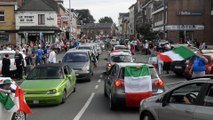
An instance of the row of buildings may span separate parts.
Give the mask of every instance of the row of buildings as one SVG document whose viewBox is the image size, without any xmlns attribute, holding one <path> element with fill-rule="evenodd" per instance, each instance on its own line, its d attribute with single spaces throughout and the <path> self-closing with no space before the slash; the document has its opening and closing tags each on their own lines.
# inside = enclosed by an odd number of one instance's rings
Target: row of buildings
<svg viewBox="0 0 213 120">
<path fill-rule="evenodd" d="M 77 24 L 77 15 L 73 12 L 71 12 L 71 10 L 65 8 L 63 4 L 63 0 L 0 0 L 0 45 L 9 43 L 12 44 L 17 45 L 31 41 L 43 40 L 47 42 L 55 42 L 56 38 L 61 39 L 69 39 L 76 36 L 80 34 L 80 28 Z"/>
<path fill-rule="evenodd" d="M 137 0 L 137 2 L 129 7 L 129 13 L 120 13 L 118 18 L 119 22 L 119 33 L 122 35 L 135 35 L 140 24 L 151 24 L 153 31 L 157 31 L 163 34 L 162 38 L 166 39 L 171 40 L 177 43 L 181 43 L 185 42 L 189 40 L 200 41 L 198 42 L 204 41 L 209 44 L 213 44 L 213 35 L 212 37 L 213 31 L 213 0 Z"/>
</svg>

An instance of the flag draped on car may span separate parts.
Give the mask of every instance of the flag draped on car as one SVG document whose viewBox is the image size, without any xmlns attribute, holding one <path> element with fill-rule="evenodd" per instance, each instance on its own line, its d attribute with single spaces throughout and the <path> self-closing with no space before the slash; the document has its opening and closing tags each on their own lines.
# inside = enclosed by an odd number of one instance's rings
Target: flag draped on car
<svg viewBox="0 0 213 120">
<path fill-rule="evenodd" d="M 147 65 L 143 65 L 141 66 L 136 67 L 132 67 L 130 66 L 125 68 L 125 73 L 124 82 L 125 88 L 126 106 L 129 107 L 138 107 L 140 103 L 140 101 L 151 96 L 152 96 L 152 82 L 150 73 L 149 68 Z"/>
<path fill-rule="evenodd" d="M 4 92 L 0 92 L 0 103 L 2 104 L 3 108 L 9 112 L 23 112 L 27 114 L 31 114 L 32 112 L 31 110 L 25 101 L 24 95 L 24 91 L 19 87 L 18 88 L 17 86 L 15 95 L 3 93 Z"/>
<path fill-rule="evenodd" d="M 193 56 L 194 56 L 194 52 L 191 50 L 183 46 L 179 46 L 181 47 L 176 48 L 173 50 L 162 53 L 160 53 L 158 54 L 161 60 L 165 62 L 180 61 L 187 59 Z"/>
</svg>

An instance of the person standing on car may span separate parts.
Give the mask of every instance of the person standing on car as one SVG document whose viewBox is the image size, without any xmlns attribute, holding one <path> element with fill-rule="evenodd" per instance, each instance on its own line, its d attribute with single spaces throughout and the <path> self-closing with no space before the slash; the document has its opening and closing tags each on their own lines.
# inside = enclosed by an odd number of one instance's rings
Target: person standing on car
<svg viewBox="0 0 213 120">
<path fill-rule="evenodd" d="M 23 70 L 24 62 L 23 57 L 21 53 L 19 53 L 19 50 L 16 50 L 15 57 L 15 64 L 17 69 L 16 70 L 16 76 L 19 80 L 22 79 Z"/>
<path fill-rule="evenodd" d="M 205 64 L 209 63 L 208 62 L 208 59 L 202 55 L 202 51 L 200 50 L 194 55 L 196 55 L 194 59 L 193 64 L 191 68 L 190 73 L 192 73 L 192 77 L 206 76 L 205 75 Z"/>
<path fill-rule="evenodd" d="M 10 67 L 11 61 L 10 63 L 9 55 L 7 54 L 5 54 L 5 56 L 2 61 L 2 73 L 3 77 L 9 77 L 10 75 Z"/>
</svg>

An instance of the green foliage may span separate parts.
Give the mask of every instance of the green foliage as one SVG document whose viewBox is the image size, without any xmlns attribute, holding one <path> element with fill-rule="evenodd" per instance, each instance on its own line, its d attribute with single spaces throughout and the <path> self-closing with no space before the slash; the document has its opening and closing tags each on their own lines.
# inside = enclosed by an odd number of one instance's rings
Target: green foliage
<svg viewBox="0 0 213 120">
<path fill-rule="evenodd" d="M 111 17 L 109 17 L 105 16 L 105 17 L 99 19 L 99 23 L 113 23 L 113 21 Z"/>
<path fill-rule="evenodd" d="M 95 20 L 93 16 L 91 15 L 89 10 L 87 9 L 81 9 L 79 10 L 75 10 L 76 15 L 77 13 L 78 19 L 78 23 L 79 25 L 83 25 L 89 23 L 94 23 Z"/>
</svg>

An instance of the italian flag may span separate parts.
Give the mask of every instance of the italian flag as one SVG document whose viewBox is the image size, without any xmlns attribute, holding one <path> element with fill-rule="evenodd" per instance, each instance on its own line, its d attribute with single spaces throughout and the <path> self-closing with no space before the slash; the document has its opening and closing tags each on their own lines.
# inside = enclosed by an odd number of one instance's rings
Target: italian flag
<svg viewBox="0 0 213 120">
<path fill-rule="evenodd" d="M 181 46 L 173 50 L 162 53 L 160 53 L 158 54 L 161 60 L 165 62 L 180 61 L 187 59 L 193 56 L 194 56 L 194 52 L 191 50 L 183 46 Z"/>
<path fill-rule="evenodd" d="M 23 112 L 27 114 L 31 114 L 32 112 L 28 105 L 27 104 L 25 100 L 24 93 L 24 91 L 19 87 L 17 87 L 16 90 L 15 95 L 3 93 L 2 91 L 0 94 L 0 102 L 3 107 L 6 111 L 14 113 L 15 112 Z"/>
<path fill-rule="evenodd" d="M 149 62 L 151 64 L 157 64 L 157 55 L 152 53 L 151 55 L 150 53 Z"/>
<path fill-rule="evenodd" d="M 143 66 L 136 67 L 132 67 L 130 66 L 125 68 L 125 73 L 124 82 L 125 88 L 126 106 L 129 107 L 138 107 L 140 104 L 141 100 L 142 100 L 151 96 L 152 96 L 152 82 L 150 73 L 149 68 L 147 65 L 141 65 Z"/>
</svg>

